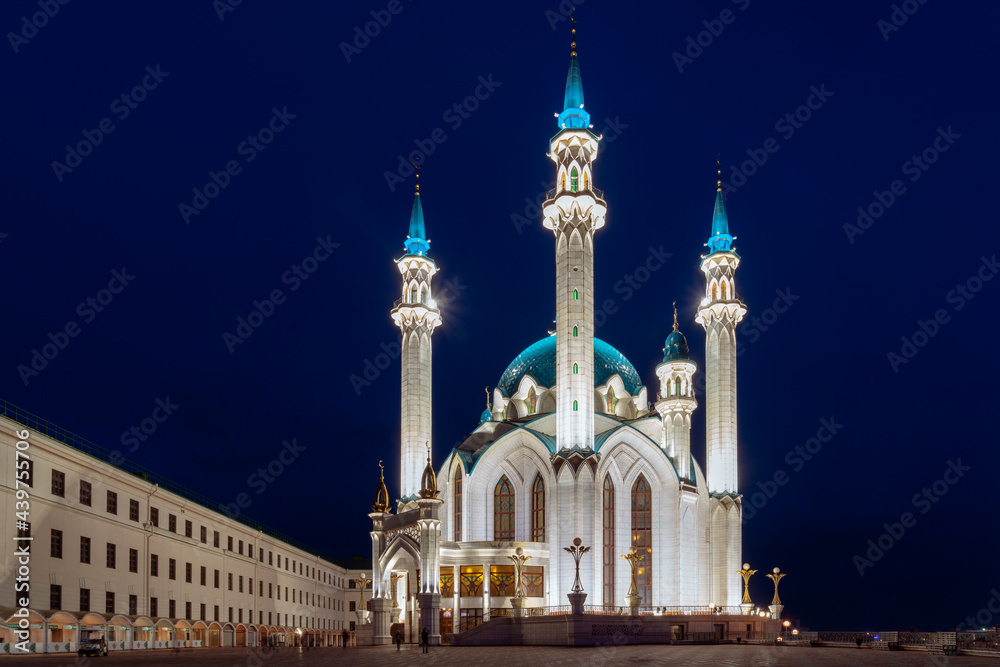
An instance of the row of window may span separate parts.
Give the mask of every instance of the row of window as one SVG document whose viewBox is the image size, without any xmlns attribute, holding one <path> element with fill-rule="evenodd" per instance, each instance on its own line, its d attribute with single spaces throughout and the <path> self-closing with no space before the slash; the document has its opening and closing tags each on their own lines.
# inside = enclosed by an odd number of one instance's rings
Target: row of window
<svg viewBox="0 0 1000 667">
<path fill-rule="evenodd" d="M 284 616 L 286 625 L 291 621 L 292 625 L 322 629 L 331 629 L 332 619 L 320 618 L 292 614 L 290 620 L 287 612 Z M 219 621 L 220 605 L 213 605 L 214 619 L 208 619 L 206 614 L 207 606 L 204 602 L 200 604 L 200 614 L 198 618 L 193 618 L 193 604 L 186 600 L 183 618 L 190 621 L 200 620 L 205 621 Z M 51 584 L 49 609 L 62 610 L 62 585 Z M 79 612 L 95 611 L 91 608 L 91 590 L 87 588 L 79 588 Z M 105 614 L 116 614 L 116 597 L 114 592 L 105 592 Z M 138 595 L 128 595 L 128 615 L 138 615 Z M 234 607 L 228 607 L 228 621 L 242 623 L 244 618 L 244 609 L 237 608 L 237 618 L 234 620 Z M 159 617 L 159 601 L 157 597 L 151 597 L 149 603 L 149 616 Z M 178 618 L 175 599 L 168 600 L 167 617 Z M 273 615 L 277 615 L 280 624 L 282 614 L 269 611 L 267 615 L 267 624 L 273 624 Z M 253 622 L 253 609 L 246 609 L 249 622 Z M 264 612 L 259 610 L 259 623 L 264 624 Z"/>
<path fill-rule="evenodd" d="M 643 557 L 636 565 L 636 582 L 638 594 L 642 600 L 641 604 L 652 605 L 652 498 L 651 487 L 641 473 L 631 488 L 631 544 Z M 603 484 L 602 503 L 602 542 L 603 560 L 602 565 L 603 605 L 615 605 L 615 569 L 620 559 L 616 553 L 615 536 L 615 488 L 610 476 L 606 476 Z"/>
<path fill-rule="evenodd" d="M 285 556 L 283 568 L 326 584 L 343 586 L 343 579 L 331 573 Z M 65 497 L 66 485 L 64 472 L 52 469 L 51 492 L 58 497 Z M 250 558 L 254 558 L 254 545 L 243 540 L 237 540 L 237 547 L 234 551 L 234 536 L 227 536 L 227 550 L 244 556 L 244 546 L 246 546 L 246 555 Z M 79 496 L 81 505 L 92 506 L 92 484 L 80 479 Z M 106 512 L 117 515 L 118 511 L 118 493 L 108 490 Z M 129 520 L 140 522 L 140 505 L 137 499 L 129 499 Z M 169 513 L 167 526 L 168 532 L 177 533 L 177 516 Z M 152 525 L 159 528 L 159 509 L 151 506 L 149 518 Z M 276 555 L 278 568 L 282 568 L 282 556 L 269 551 L 267 555 L 268 566 L 273 566 Z M 184 526 L 184 536 L 193 539 L 193 522 L 185 519 Z M 208 544 L 208 528 L 201 525 L 199 539 L 202 544 Z M 219 549 L 221 536 L 219 531 L 213 531 L 213 546 Z M 28 487 L 33 485 L 33 461 L 28 459 L 29 466 Z M 264 549 L 257 549 L 259 562 L 264 563 Z"/>
<path fill-rule="evenodd" d="M 578 168 L 574 166 L 570 173 L 570 192 L 576 192 L 580 191 L 580 181 Z M 586 191 L 590 189 L 589 176 L 586 170 L 584 171 L 583 178 L 582 190 Z M 564 171 L 560 177 L 560 190 L 566 190 L 566 174 Z"/>
<path fill-rule="evenodd" d="M 497 483 L 494 493 L 494 540 L 515 540 L 515 495 L 513 485 L 504 474 Z M 545 542 L 545 494 L 544 483 L 540 474 L 536 474 L 532 487 L 530 540 L 534 542 Z M 460 520 L 461 515 L 456 513 L 456 526 Z"/>
<path fill-rule="evenodd" d="M 296 603 L 317 605 L 317 594 L 284 586 L 284 600 L 289 602 L 289 591 L 291 591 L 291 601 Z M 51 529 L 50 554 L 52 558 L 63 558 L 63 534 L 61 530 Z M 89 537 L 82 536 L 80 543 L 80 562 L 88 565 L 91 561 L 91 541 Z M 138 550 L 129 548 L 129 572 L 138 573 Z M 113 569 L 116 565 L 116 545 L 107 543 L 107 566 Z M 159 555 L 150 554 L 150 576 L 159 577 Z M 169 557 L 167 576 L 169 580 L 176 580 L 177 570 L 177 560 Z M 185 565 L 185 583 L 193 583 L 193 564 L 188 561 Z M 323 608 L 332 608 L 333 598 L 319 595 L 319 606 Z M 200 586 L 207 586 L 207 567 L 200 566 Z M 237 575 L 238 592 L 244 593 L 244 575 Z M 214 588 L 220 588 L 220 570 L 214 569 Z M 234 591 L 234 573 L 228 573 L 228 590 Z M 264 597 L 264 582 L 259 580 L 259 596 Z M 273 599 L 273 584 L 268 582 L 268 597 Z M 253 578 L 248 578 L 249 590 L 253 594 Z M 281 599 L 281 585 L 278 585 L 278 599 Z"/>
</svg>

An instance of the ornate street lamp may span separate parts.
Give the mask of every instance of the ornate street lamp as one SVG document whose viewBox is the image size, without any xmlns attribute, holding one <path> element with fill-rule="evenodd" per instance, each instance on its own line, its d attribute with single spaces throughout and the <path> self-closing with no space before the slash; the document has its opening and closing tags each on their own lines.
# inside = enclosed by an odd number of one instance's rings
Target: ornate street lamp
<svg viewBox="0 0 1000 667">
<path fill-rule="evenodd" d="M 783 607 L 778 594 L 778 587 L 780 580 L 786 576 L 786 574 L 780 573 L 780 568 L 776 567 L 773 570 L 773 574 L 765 575 L 774 582 L 775 591 L 770 608 L 772 614 L 772 618 L 779 619 Z"/>
<path fill-rule="evenodd" d="M 581 583 L 579 570 L 580 566 L 580 560 L 584 554 L 588 552 L 591 548 L 582 546 L 582 540 L 578 537 L 573 540 L 573 546 L 563 548 L 574 558 L 576 569 L 576 574 L 574 583 L 571 592 L 567 594 L 571 604 L 571 610 L 572 614 L 582 614 L 584 605 L 587 595 L 584 591 Z"/>
<path fill-rule="evenodd" d="M 630 611 L 630 615 L 637 616 L 641 598 L 638 594 L 638 589 L 636 575 L 636 565 L 644 556 L 635 547 L 631 547 L 628 554 L 620 556 L 628 562 L 629 562 L 631 571 L 631 584 L 626 598 Z"/>
<path fill-rule="evenodd" d="M 533 557 L 523 554 L 523 548 L 517 547 L 514 554 L 507 557 L 513 562 L 515 570 L 515 594 L 511 599 L 511 603 L 514 610 L 514 616 L 519 618 L 523 616 L 526 595 L 526 591 L 522 577 L 522 571 L 524 563 Z"/>
</svg>

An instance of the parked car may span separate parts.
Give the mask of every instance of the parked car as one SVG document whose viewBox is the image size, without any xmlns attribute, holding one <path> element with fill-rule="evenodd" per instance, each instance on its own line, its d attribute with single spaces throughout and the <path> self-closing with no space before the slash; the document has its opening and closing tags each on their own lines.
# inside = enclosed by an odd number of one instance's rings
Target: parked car
<svg viewBox="0 0 1000 667">
<path fill-rule="evenodd" d="M 88 655 L 97 656 L 108 656 L 108 648 L 106 640 L 103 638 L 95 638 L 83 641 L 80 645 L 78 651 L 78 656 Z"/>
</svg>

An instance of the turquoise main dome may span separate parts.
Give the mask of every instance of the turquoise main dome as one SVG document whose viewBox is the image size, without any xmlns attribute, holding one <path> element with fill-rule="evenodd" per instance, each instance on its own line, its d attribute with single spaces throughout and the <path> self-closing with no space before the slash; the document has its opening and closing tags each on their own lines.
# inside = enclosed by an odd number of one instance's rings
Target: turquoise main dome
<svg viewBox="0 0 1000 667">
<path fill-rule="evenodd" d="M 516 393 L 521 380 L 526 375 L 533 377 L 538 384 L 545 387 L 552 387 L 556 382 L 556 336 L 552 335 L 529 346 L 514 359 L 503 374 L 497 386 L 508 397 Z M 594 337 L 594 374 L 595 386 L 604 385 L 615 373 L 620 376 L 628 393 L 634 396 L 643 384 L 633 365 L 615 348 L 602 340 Z"/>
</svg>

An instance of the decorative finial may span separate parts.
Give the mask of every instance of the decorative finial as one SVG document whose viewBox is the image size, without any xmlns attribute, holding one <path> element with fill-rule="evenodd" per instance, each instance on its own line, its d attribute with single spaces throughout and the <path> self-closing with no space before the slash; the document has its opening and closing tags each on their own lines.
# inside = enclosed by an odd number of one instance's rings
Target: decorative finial
<svg viewBox="0 0 1000 667">
<path fill-rule="evenodd" d="M 421 168 L 417 163 L 417 159 L 415 158 L 411 161 L 415 169 L 415 195 L 419 196 L 420 192 L 419 191 L 420 186 L 419 183 L 419 169 Z"/>
<path fill-rule="evenodd" d="M 430 462 L 430 451 L 429 442 L 425 440 L 425 444 L 427 451 L 427 459 L 428 465 Z"/>
<path fill-rule="evenodd" d="M 675 300 L 673 303 L 673 331 L 678 331 L 678 314 Z"/>
<path fill-rule="evenodd" d="M 717 178 L 718 176 L 717 185 L 717 192 L 721 192 L 721 167 L 719 155 L 717 152 Z"/>
<path fill-rule="evenodd" d="M 486 395 L 487 398 L 486 407 L 487 410 L 491 410 L 490 395 L 489 388 L 488 386 L 484 388 Z"/>
<path fill-rule="evenodd" d="M 572 24 L 571 35 L 572 33 L 571 50 L 571 56 L 577 56 L 576 47 L 576 42 L 575 37 L 576 31 L 575 27 L 576 21 L 573 15 L 573 6 L 570 9 L 570 15 L 569 17 Z"/>
<path fill-rule="evenodd" d="M 380 473 L 380 477 L 383 482 L 384 482 L 384 468 L 382 460 L 379 461 Z"/>
</svg>

